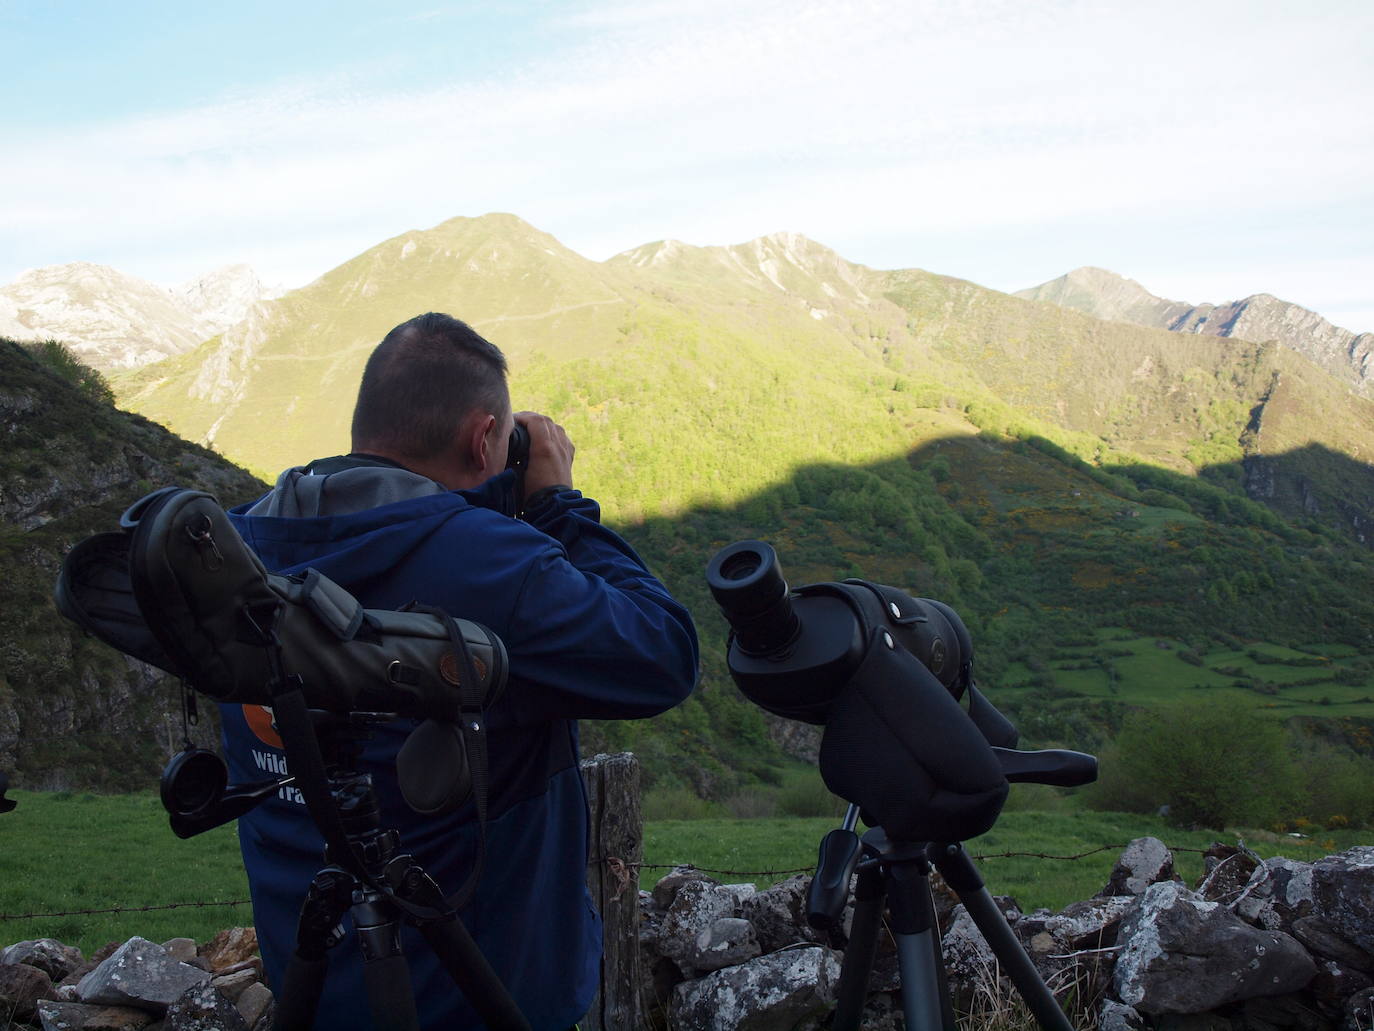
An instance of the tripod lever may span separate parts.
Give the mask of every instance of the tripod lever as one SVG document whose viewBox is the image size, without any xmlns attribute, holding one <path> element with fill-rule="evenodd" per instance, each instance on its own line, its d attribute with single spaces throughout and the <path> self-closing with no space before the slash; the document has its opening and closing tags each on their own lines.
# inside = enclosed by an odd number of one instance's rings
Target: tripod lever
<svg viewBox="0 0 1374 1031">
<path fill-rule="evenodd" d="M 826 834 L 820 846 L 817 869 L 808 891 L 807 920 L 811 927 L 822 931 L 832 929 L 839 921 L 849 894 L 850 881 L 861 856 L 862 846 L 860 837 L 852 828 L 838 828 Z"/>
<path fill-rule="evenodd" d="M 1021 751 L 993 746 L 993 752 L 1000 764 L 1003 775 L 1010 782 L 1028 782 L 1069 787 L 1091 783 L 1097 779 L 1097 759 L 1094 755 L 1066 750 Z"/>
</svg>

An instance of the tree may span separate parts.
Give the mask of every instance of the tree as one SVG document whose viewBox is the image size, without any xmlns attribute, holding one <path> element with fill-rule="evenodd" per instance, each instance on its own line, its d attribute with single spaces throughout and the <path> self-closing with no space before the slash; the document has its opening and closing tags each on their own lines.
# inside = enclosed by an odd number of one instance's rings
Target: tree
<svg viewBox="0 0 1374 1031">
<path fill-rule="evenodd" d="M 1138 712 L 1127 718 L 1111 752 L 1102 758 L 1100 782 L 1090 796 L 1095 808 L 1151 808 L 1167 804 L 1170 823 L 1182 826 L 1201 826 L 1218 829 L 1236 825 L 1264 826 L 1274 823 L 1290 807 L 1297 790 L 1297 773 L 1279 721 L 1258 715 L 1238 703 L 1187 702 L 1159 712 Z"/>
</svg>

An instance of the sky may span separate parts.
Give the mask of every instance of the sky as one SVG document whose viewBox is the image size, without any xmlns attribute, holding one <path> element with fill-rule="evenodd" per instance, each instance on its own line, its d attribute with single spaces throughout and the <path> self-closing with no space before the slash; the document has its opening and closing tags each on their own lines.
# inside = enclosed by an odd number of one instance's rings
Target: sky
<svg viewBox="0 0 1374 1031">
<path fill-rule="evenodd" d="M 1099 0 L 855 0 L 604 0 L 475 2 L 319 0 L 193 4 L 141 0 L 0 0 L 0 140 L 0 285 L 32 267 L 88 260 L 170 286 L 229 263 L 248 262 L 266 282 L 298 287 L 385 239 L 457 216 L 510 211 L 595 261 L 655 239 L 730 245 L 778 230 L 800 232 L 871 268 L 917 267 L 1009 291 L 1039 284 L 1085 264 L 1106 267 L 1174 300 L 1224 302 L 1264 291 L 1313 309 L 1349 330 L 1374 331 L 1374 2 L 1367 0 Z"/>
</svg>

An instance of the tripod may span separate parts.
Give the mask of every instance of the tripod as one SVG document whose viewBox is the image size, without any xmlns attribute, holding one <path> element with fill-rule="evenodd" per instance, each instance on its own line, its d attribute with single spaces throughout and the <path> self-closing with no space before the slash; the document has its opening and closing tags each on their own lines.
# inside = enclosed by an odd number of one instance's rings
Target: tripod
<svg viewBox="0 0 1374 1031">
<path fill-rule="evenodd" d="M 382 829 L 379 803 L 370 775 L 355 770 L 362 742 L 372 726 L 391 718 L 386 714 L 355 713 L 342 717 L 316 711 L 311 714 L 325 764 L 330 801 L 341 819 L 348 853 L 333 843 L 325 844 L 325 865 L 313 879 L 298 921 L 296 948 L 287 967 L 273 1025 L 275 1031 L 308 1031 L 313 1025 L 328 968 L 328 951 L 344 939 L 342 917 L 351 914 L 363 960 L 364 977 L 373 1025 L 377 1031 L 418 1031 L 418 1017 L 400 937 L 402 922 L 416 926 L 445 969 L 486 1024 L 502 1031 L 529 1031 L 526 1021 L 457 916 L 447 907 L 439 887 L 412 856 L 402 851 L 398 831 Z"/>
<path fill-rule="evenodd" d="M 880 826 L 857 836 L 858 806 L 850 805 L 843 826 L 825 836 L 808 903 L 808 921 L 822 931 L 837 926 L 849 893 L 850 875 L 857 872 L 852 930 L 845 948 L 832 1031 L 856 1031 L 859 1027 L 885 911 L 897 948 L 905 1026 L 911 1031 L 956 1031 L 928 878 L 932 867 L 938 869 L 967 911 L 1041 1027 L 1051 1031 L 1073 1031 L 1070 1024 L 998 908 L 961 843 L 891 842 Z"/>
</svg>

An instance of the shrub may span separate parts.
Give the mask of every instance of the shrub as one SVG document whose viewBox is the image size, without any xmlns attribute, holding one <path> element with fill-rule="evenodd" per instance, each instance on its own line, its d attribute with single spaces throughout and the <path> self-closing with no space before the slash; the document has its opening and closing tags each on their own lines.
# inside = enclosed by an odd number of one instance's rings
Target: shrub
<svg viewBox="0 0 1374 1031">
<path fill-rule="evenodd" d="M 644 822 L 654 822 L 668 820 L 694 820 L 707 819 L 716 815 L 714 806 L 690 789 L 681 787 L 653 788 L 643 795 L 642 812 Z"/>
</svg>

